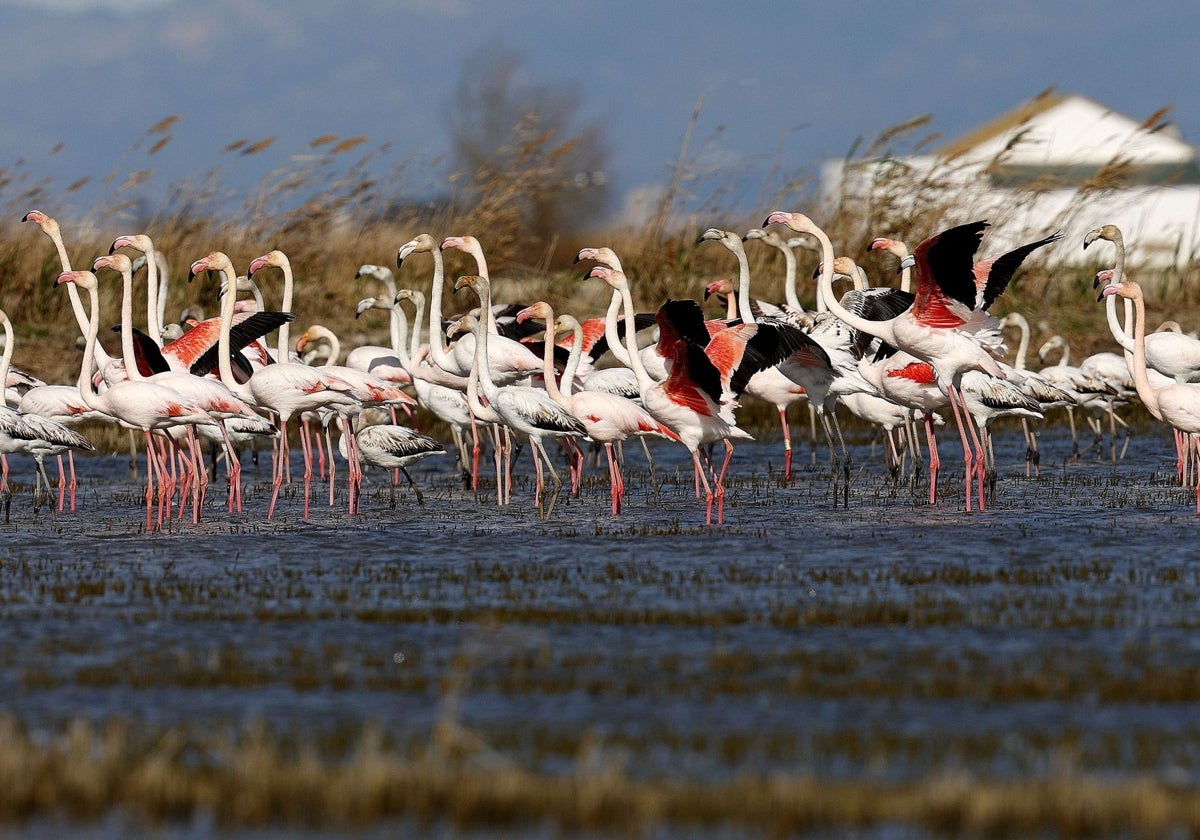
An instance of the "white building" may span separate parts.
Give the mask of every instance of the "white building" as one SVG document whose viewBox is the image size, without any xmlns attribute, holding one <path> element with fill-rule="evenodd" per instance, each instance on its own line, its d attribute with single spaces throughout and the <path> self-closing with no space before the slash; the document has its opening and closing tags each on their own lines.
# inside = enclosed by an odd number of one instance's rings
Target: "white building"
<svg viewBox="0 0 1200 840">
<path fill-rule="evenodd" d="M 1118 225 L 1125 235 L 1131 267 L 1164 268 L 1183 267 L 1200 256 L 1200 173 L 1194 148 L 1182 140 L 1172 125 L 1159 122 L 1162 112 L 1141 124 L 1079 95 L 1063 95 L 1050 90 L 929 154 L 900 158 L 826 163 L 821 177 L 825 200 L 840 201 L 848 212 L 878 217 L 881 202 L 897 212 L 916 212 L 944 206 L 947 225 L 982 217 L 994 223 L 989 240 L 1005 246 L 1062 230 L 1067 235 L 1052 257 L 1070 263 L 1111 259 L 1111 247 L 1099 259 L 1081 249 L 1086 231 L 1108 222 Z M 887 231 L 873 230 L 863 234 L 887 236 Z"/>
</svg>

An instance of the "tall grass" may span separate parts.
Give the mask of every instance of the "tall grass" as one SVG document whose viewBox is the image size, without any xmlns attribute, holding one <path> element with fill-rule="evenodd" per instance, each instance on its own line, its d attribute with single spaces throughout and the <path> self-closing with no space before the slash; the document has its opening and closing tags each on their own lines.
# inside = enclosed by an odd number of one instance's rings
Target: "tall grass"
<svg viewBox="0 0 1200 840">
<path fill-rule="evenodd" d="M 736 265 L 722 249 L 696 246 L 698 232 L 713 225 L 743 232 L 776 207 L 805 210 L 828 230 L 840 250 L 860 260 L 881 283 L 893 276 L 894 265 L 881 255 L 864 252 L 870 236 L 887 235 L 915 244 L 934 231 L 965 219 L 973 185 L 953 158 L 921 173 L 913 171 L 897 151 L 921 152 L 937 140 L 925 116 L 890 128 L 848 155 L 851 170 L 870 171 L 869 189 L 856 196 L 835 196 L 818 203 L 815 174 L 776 171 L 757 190 L 764 204 L 749 214 L 723 207 L 722 173 L 700 172 L 695 129 L 703 103 L 699 101 L 650 221 L 635 225 L 619 219 L 597 230 L 564 230 L 549 237 L 526 229 L 522 221 L 530 190 L 548 188 L 542 169 L 558 152 L 550 135 L 515 130 L 507 166 L 476 173 L 470 202 L 456 197 L 457 174 L 446 171 L 445 161 L 412 158 L 385 165 L 393 149 L 364 137 L 320 136 L 288 154 L 286 162 L 267 171 L 252 189 L 237 191 L 227 182 L 230 168 L 280 153 L 276 138 L 245 138 L 224 148 L 228 164 L 163 187 L 153 171 L 154 157 L 170 143 L 179 117 L 168 117 L 151 126 L 98 185 L 84 179 L 62 187 L 37 172 L 37 165 L 26 160 L 0 169 L 0 269 L 5 279 L 0 302 L 17 326 L 16 363 L 51 381 L 71 381 L 79 356 L 63 352 L 78 334 L 63 294 L 51 284 L 60 267 L 47 239 L 18 221 L 28 209 L 38 208 L 59 219 L 74 267 L 87 267 L 121 233 L 146 232 L 168 259 L 173 280 L 168 305 L 169 318 L 190 304 L 215 309 L 215 283 L 209 278 L 188 286 L 184 281 L 189 263 L 215 249 L 227 251 L 238 266 L 275 247 L 288 252 L 297 276 L 296 310 L 300 325 L 319 321 L 343 334 L 345 344 L 387 340 L 384 318 L 354 320 L 355 301 L 373 292 L 352 279 L 362 262 L 393 264 L 396 247 L 419 232 L 477 235 L 485 246 L 500 301 L 546 298 L 585 317 L 598 313 L 608 296 L 598 284 L 583 284 L 569 262 L 580 245 L 609 245 L 621 254 L 643 308 L 654 308 L 665 296 L 698 297 L 706 279 L 733 274 Z M 1038 256 L 1008 292 L 1005 303 L 1071 338 L 1082 353 L 1107 346 L 1090 288 L 1090 270 L 1064 269 L 1048 254 Z M 1167 310 L 1184 323 L 1198 320 L 1193 267 L 1166 282 L 1150 306 L 1151 319 Z M 782 299 L 783 261 L 774 248 L 748 245 L 758 297 Z M 1120 160 L 1087 183 L 1073 212 L 1086 212 L 1086 196 L 1122 186 Z M 417 258 L 400 270 L 399 285 L 428 289 L 428 266 Z M 801 253 L 801 299 L 812 302 L 815 254 Z M 105 284 L 102 321 L 116 323 L 118 302 L 114 284 Z M 1037 183 L 1017 195 L 1008 211 L 1013 216 L 1042 189 Z M 447 254 L 447 275 L 473 270 L 456 251 Z M 264 277 L 268 305 L 278 304 L 278 287 Z M 88 190 L 99 196 L 85 211 L 74 210 Z M 464 305 L 448 295 L 443 307 L 452 312 Z M 134 292 L 145 291 L 139 275 Z"/>
</svg>

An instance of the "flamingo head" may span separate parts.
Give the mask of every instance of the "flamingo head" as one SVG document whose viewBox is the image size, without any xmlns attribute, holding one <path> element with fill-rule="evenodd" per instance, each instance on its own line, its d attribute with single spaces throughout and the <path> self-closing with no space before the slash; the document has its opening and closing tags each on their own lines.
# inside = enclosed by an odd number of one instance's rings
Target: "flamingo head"
<svg viewBox="0 0 1200 840">
<path fill-rule="evenodd" d="M 221 271 L 227 268 L 231 268 L 232 264 L 228 256 L 222 252 L 213 252 L 191 264 L 188 277 L 190 283 L 196 275 L 203 271 Z"/>
<path fill-rule="evenodd" d="M 275 267 L 284 268 L 289 267 L 288 257 L 281 251 L 277 250 L 273 250 L 252 260 L 247 271 L 247 277 L 253 277 L 254 273 L 259 270 L 266 267 Z"/>
<path fill-rule="evenodd" d="M 400 246 L 397 252 L 396 262 L 398 269 L 404 260 L 411 254 L 421 252 L 433 252 L 438 250 L 438 245 L 431 235 L 427 233 L 421 233 L 416 237 Z"/>
<path fill-rule="evenodd" d="M 109 254 L 114 254 L 119 248 L 126 247 L 130 247 L 145 254 L 153 248 L 149 237 L 144 234 L 135 234 L 133 235 L 122 235 L 117 237 L 110 246 Z"/>
<path fill-rule="evenodd" d="M 1143 293 L 1139 284 L 1130 280 L 1124 280 L 1114 284 L 1106 285 L 1097 300 L 1100 300 L 1106 297 L 1117 296 L 1131 300 L 1138 300 L 1143 298 Z"/>
<path fill-rule="evenodd" d="M 465 288 L 470 288 L 478 294 L 487 282 L 481 275 L 464 275 L 457 278 L 454 285 L 454 291 L 457 292 Z"/>
<path fill-rule="evenodd" d="M 732 282 L 727 278 L 708 283 L 704 291 L 703 299 L 707 301 L 712 295 L 729 295 L 733 293 L 734 289 Z"/>
<path fill-rule="evenodd" d="M 38 210 L 29 210 L 22 218 L 22 222 L 31 221 L 38 225 L 43 231 L 49 234 L 57 231 L 59 226 L 55 219 Z"/>
<path fill-rule="evenodd" d="M 744 242 L 754 239 L 766 239 L 771 232 L 766 231 L 761 228 L 752 228 L 745 233 L 742 238 Z"/>
<path fill-rule="evenodd" d="M 518 312 L 516 316 L 516 322 L 522 323 L 530 319 L 535 319 L 544 321 L 548 324 L 554 320 L 553 310 L 549 304 L 543 301 L 537 301 Z"/>
<path fill-rule="evenodd" d="M 584 280 L 595 278 L 603 279 L 607 283 L 614 289 L 620 289 L 620 282 L 618 276 L 620 272 L 603 265 L 596 265 L 583 276 Z"/>
<path fill-rule="evenodd" d="M 86 289 L 94 289 L 97 285 L 97 281 L 95 275 L 90 271 L 68 271 L 58 275 L 55 281 L 56 286 L 68 283 L 75 283 L 78 287 Z"/>
<path fill-rule="evenodd" d="M 769 214 L 761 226 L 764 228 L 776 224 L 783 224 L 797 232 L 805 232 L 806 226 L 811 224 L 811 220 L 802 214 L 779 210 Z"/>
<path fill-rule="evenodd" d="M 446 331 L 447 339 L 452 339 L 459 335 L 474 332 L 479 324 L 478 318 L 472 314 L 467 314 L 450 324 Z"/>
<path fill-rule="evenodd" d="M 858 272 L 856 263 L 849 256 L 839 256 L 834 259 L 833 264 L 833 269 L 835 278 L 856 279 Z"/>
<path fill-rule="evenodd" d="M 401 289 L 397 291 L 394 301 L 397 305 L 403 300 L 412 302 L 419 307 L 424 307 L 425 295 L 420 291 L 409 289 Z"/>
<path fill-rule="evenodd" d="M 367 277 L 376 279 L 385 282 L 393 280 L 393 274 L 391 270 L 385 266 L 370 264 L 363 264 L 356 273 L 355 279 L 361 279 Z"/>
<path fill-rule="evenodd" d="M 555 318 L 553 324 L 554 335 L 569 332 L 573 332 L 579 325 L 577 319 L 568 314 L 562 314 Z"/>
<path fill-rule="evenodd" d="M 1114 242 L 1122 242 L 1122 235 L 1119 229 L 1114 225 L 1110 224 L 1106 224 L 1102 226 L 1091 230 L 1085 235 L 1083 242 L 1084 249 L 1098 239 L 1102 239 Z"/>
<path fill-rule="evenodd" d="M 451 236 L 445 238 L 440 245 L 440 250 L 444 251 L 450 249 L 454 249 L 465 250 L 467 237 L 459 236 Z"/>
<path fill-rule="evenodd" d="M 305 348 L 311 343 L 330 340 L 333 335 L 331 331 L 324 327 L 319 325 L 311 325 L 297 338 L 295 349 L 297 354 L 303 355 Z"/>
<path fill-rule="evenodd" d="M 593 260 L 613 270 L 617 271 L 621 271 L 621 263 L 614 251 L 610 248 L 601 246 L 597 248 L 591 247 L 581 249 L 574 260 L 575 264 L 585 260 Z"/>
<path fill-rule="evenodd" d="M 374 308 L 377 308 L 378 300 L 374 297 L 368 297 L 359 301 L 356 306 L 356 319 L 366 312 Z"/>
<path fill-rule="evenodd" d="M 128 256 L 120 253 L 114 253 L 109 255 L 98 257 L 93 263 L 92 269 L 94 272 L 103 269 L 111 269 L 123 274 L 132 273 L 132 263 Z"/>
<path fill-rule="evenodd" d="M 900 258 L 902 262 L 902 268 L 904 262 L 909 256 L 909 252 L 906 245 L 902 241 L 884 237 L 876 237 L 868 246 L 868 251 L 882 250 Z"/>
<path fill-rule="evenodd" d="M 1102 269 L 1096 273 L 1093 280 L 1093 289 L 1099 288 L 1102 284 L 1107 285 L 1112 285 L 1115 275 L 1115 269 Z"/>
<path fill-rule="evenodd" d="M 698 239 L 697 244 L 707 241 L 716 241 L 720 242 L 730 248 L 733 242 L 740 244 L 741 239 L 734 234 L 727 231 L 715 228 L 711 228 L 704 231 Z"/>
</svg>

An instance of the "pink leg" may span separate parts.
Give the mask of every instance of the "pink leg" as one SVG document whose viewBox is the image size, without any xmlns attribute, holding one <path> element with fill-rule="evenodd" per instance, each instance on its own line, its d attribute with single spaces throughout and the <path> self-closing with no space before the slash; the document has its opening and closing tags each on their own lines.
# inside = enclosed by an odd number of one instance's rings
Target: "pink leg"
<svg viewBox="0 0 1200 840">
<path fill-rule="evenodd" d="M 711 520 L 713 497 L 713 493 L 703 469 L 698 450 L 693 450 L 692 455 L 693 455 L 694 471 L 698 481 L 703 483 L 706 501 L 706 524 L 712 524 Z"/>
<path fill-rule="evenodd" d="M 924 424 L 926 432 L 929 455 L 929 476 L 930 486 L 929 503 L 932 505 L 936 504 L 937 496 L 937 481 L 940 461 L 934 429 L 933 416 L 930 412 L 924 415 Z"/>
<path fill-rule="evenodd" d="M 964 456 L 966 511 L 970 512 L 972 508 L 971 498 L 973 490 L 972 484 L 973 472 L 972 463 L 973 457 L 962 414 L 966 414 L 965 410 L 961 414 L 958 402 L 957 389 L 950 387 L 948 391 L 948 396 L 963 448 Z"/>
<path fill-rule="evenodd" d="M 723 509 L 725 494 L 724 481 L 732 456 L 734 448 L 732 442 L 725 438 L 724 443 L 726 452 L 722 467 L 719 475 L 716 479 L 715 488 L 718 506 L 718 525 L 723 524 Z"/>
<path fill-rule="evenodd" d="M 64 511 L 66 491 L 66 473 L 64 467 L 63 457 L 59 453 L 57 460 L 59 478 L 58 489 L 58 512 L 61 513 Z"/>
<path fill-rule="evenodd" d="M 284 442 L 286 438 L 286 422 L 280 417 L 278 424 L 280 435 L 277 456 L 274 460 L 273 477 L 273 490 L 268 512 L 268 521 L 272 518 L 277 501 L 284 474 L 285 447 Z"/>
<path fill-rule="evenodd" d="M 787 420 L 786 411 L 786 407 L 780 407 L 779 412 L 783 436 L 785 453 L 784 466 L 784 479 L 789 480 L 792 475 L 792 445 L 790 431 L 790 427 Z"/>
<path fill-rule="evenodd" d="M 73 451 L 68 451 L 67 455 L 69 472 L 70 509 L 73 514 L 76 510 L 76 495 L 77 483 L 75 467 L 73 456 Z"/>
<path fill-rule="evenodd" d="M 619 515 L 621 506 L 621 481 L 619 473 L 619 468 L 614 457 L 612 443 L 606 442 L 604 446 L 609 469 L 610 481 L 611 512 L 613 516 Z"/>
</svg>

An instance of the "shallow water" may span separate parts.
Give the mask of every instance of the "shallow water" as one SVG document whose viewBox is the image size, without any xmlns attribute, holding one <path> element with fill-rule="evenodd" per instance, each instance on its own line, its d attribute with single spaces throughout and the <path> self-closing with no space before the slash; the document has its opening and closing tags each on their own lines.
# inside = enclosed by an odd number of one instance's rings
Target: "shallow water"
<svg viewBox="0 0 1200 840">
<path fill-rule="evenodd" d="M 508 508 L 461 489 L 448 458 L 426 461 L 412 472 L 426 495 L 421 508 L 405 488 L 391 509 L 385 475 L 370 473 L 361 517 L 325 505 L 325 483 L 315 484 L 311 521 L 303 521 L 294 487 L 273 522 L 266 522 L 268 456 L 256 476 L 247 461 L 246 514 L 226 514 L 223 490 L 214 482 L 201 525 L 173 521 L 163 533 L 145 534 L 142 500 L 122 456 L 81 459 L 78 513 L 33 512 L 27 488 L 17 496 L 0 537 L 1 706 L 34 732 L 56 733 L 72 718 L 239 730 L 256 722 L 342 750 L 371 719 L 401 746 L 426 743 L 436 720 L 454 718 L 496 757 L 551 774 L 599 760 L 646 778 L 720 779 L 781 773 L 900 781 L 961 772 L 977 778 L 1029 778 L 1076 771 L 1111 778 L 1150 774 L 1193 787 L 1200 779 L 1200 622 L 1194 492 L 1173 485 L 1174 452 L 1158 431 L 1135 437 L 1125 460 L 1063 464 L 1070 442 L 1050 431 L 1043 437 L 1043 476 L 1026 480 L 1016 432 L 998 437 L 1001 476 L 988 511 L 966 514 L 953 445 L 942 445 L 944 502 L 930 509 L 924 489 L 892 485 L 867 444 L 856 444 L 850 507 L 835 509 L 828 468 L 811 466 L 807 444 L 798 447 L 799 474 L 788 487 L 778 482 L 778 444 L 740 445 L 731 468 L 725 526 L 705 527 L 687 463 L 674 448 L 655 448 L 662 490 L 652 493 L 640 451 L 629 450 L 627 510 L 611 518 L 604 471 L 593 469 L 579 499 L 562 494 L 549 521 L 538 520 L 524 461 Z M 18 458 L 13 476 L 29 474 Z"/>
</svg>

